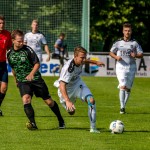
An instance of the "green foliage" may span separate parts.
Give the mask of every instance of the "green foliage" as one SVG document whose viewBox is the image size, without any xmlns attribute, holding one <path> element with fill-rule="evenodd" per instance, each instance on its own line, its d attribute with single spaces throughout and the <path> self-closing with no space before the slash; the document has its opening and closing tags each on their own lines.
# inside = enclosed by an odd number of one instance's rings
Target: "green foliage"
<svg viewBox="0 0 150 150">
<path fill-rule="evenodd" d="M 131 22 L 131 23 L 133 27 L 133 35 L 138 42 L 142 45 L 144 51 L 146 52 L 150 52 L 148 44 L 150 41 L 150 32 L 149 28 L 150 24 L 149 19 L 150 13 L 149 9 L 150 5 L 150 0 L 138 0 L 132 1 L 126 0 L 122 1 L 118 0 L 101 0 L 95 1 L 97 0 L 91 0 L 91 17 L 90 15 L 91 21 L 91 41 L 96 41 L 94 40 L 100 41 L 105 44 L 102 51 L 109 51 L 110 48 L 113 42 L 117 39 L 122 36 L 122 24 L 125 22 Z"/>
<path fill-rule="evenodd" d="M 40 0 L 6 0 L 1 2 L 0 9 L 0 14 L 4 14 L 6 18 L 6 29 L 10 31 L 17 29 L 20 29 L 26 33 L 27 31 L 31 30 L 31 21 L 36 18 L 39 22 L 39 30 L 46 36 L 50 49 L 53 50 L 54 48 L 53 46 L 60 33 L 62 32 L 66 33 L 66 39 L 68 47 L 68 50 L 73 51 L 74 47 L 81 44 L 81 32 L 82 20 L 81 22 L 82 14 L 82 0 L 71 1 L 69 0 L 59 0 L 55 1 L 55 0 L 51 1 L 47 0 L 42 1 Z"/>
<path fill-rule="evenodd" d="M 87 104 L 77 100 L 76 105 L 76 112 L 74 116 L 69 116 L 60 104 L 57 95 L 57 90 L 53 87 L 53 83 L 58 77 L 43 77 L 47 84 L 50 92 L 53 98 L 58 102 L 61 111 L 66 123 L 67 128 L 64 130 L 57 130 L 58 123 L 56 118 L 53 113 L 49 109 L 41 99 L 33 97 L 32 104 L 35 110 L 36 119 L 39 130 L 35 131 L 30 131 L 26 129 L 25 124 L 27 120 L 23 108 L 22 103 L 19 92 L 15 84 L 13 77 L 9 76 L 9 85 L 6 97 L 2 106 L 4 116 L 0 118 L 0 150 L 30 150 L 28 149 L 36 150 L 56 150 L 60 149 L 65 150 L 148 150 L 150 146 L 149 139 L 150 139 L 149 112 L 149 86 L 150 78 L 136 78 L 135 80 L 130 98 L 128 102 L 126 110 L 128 114 L 122 115 L 119 114 L 119 107 L 118 92 L 117 85 L 118 83 L 116 78 L 110 78 L 106 77 L 102 78 L 96 77 L 83 77 L 83 79 L 89 87 L 94 95 L 96 100 L 97 112 L 97 128 L 99 128 L 101 132 L 100 134 L 91 134 L 89 131 L 89 121 L 87 115 Z M 122 120 L 125 125 L 125 132 L 119 135 L 111 134 L 108 129 L 111 122 L 117 119 Z"/>
</svg>

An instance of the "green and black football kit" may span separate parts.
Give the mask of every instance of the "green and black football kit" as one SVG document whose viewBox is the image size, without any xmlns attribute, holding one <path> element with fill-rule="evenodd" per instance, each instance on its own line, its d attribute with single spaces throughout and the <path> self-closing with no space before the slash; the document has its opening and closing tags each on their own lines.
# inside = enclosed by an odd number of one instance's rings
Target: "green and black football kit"
<svg viewBox="0 0 150 150">
<path fill-rule="evenodd" d="M 47 86 L 41 76 L 40 72 L 38 71 L 35 73 L 34 78 L 32 81 L 28 81 L 26 78 L 28 74 L 29 75 L 33 68 L 36 63 L 39 63 L 39 60 L 37 56 L 33 50 L 28 46 L 24 45 L 21 49 L 17 50 L 15 50 L 12 48 L 8 51 L 7 56 L 7 57 L 9 64 L 14 71 L 15 71 L 16 77 L 17 83 L 18 81 L 18 86 L 20 91 L 21 97 L 26 94 L 33 96 L 33 92 L 34 93 L 36 97 L 40 97 L 44 99 L 43 100 L 50 98 L 50 97 Z"/>
</svg>

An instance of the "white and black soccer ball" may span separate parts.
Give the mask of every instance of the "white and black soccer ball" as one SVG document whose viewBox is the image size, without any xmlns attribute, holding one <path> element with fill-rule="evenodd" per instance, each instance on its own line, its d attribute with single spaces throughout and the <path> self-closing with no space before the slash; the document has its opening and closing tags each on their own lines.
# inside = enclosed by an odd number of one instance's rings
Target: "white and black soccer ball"
<svg viewBox="0 0 150 150">
<path fill-rule="evenodd" d="M 111 122 L 109 129 L 111 132 L 111 133 L 118 134 L 125 132 L 124 131 L 124 123 L 123 122 L 119 120 L 114 120 L 116 121 Z"/>
</svg>

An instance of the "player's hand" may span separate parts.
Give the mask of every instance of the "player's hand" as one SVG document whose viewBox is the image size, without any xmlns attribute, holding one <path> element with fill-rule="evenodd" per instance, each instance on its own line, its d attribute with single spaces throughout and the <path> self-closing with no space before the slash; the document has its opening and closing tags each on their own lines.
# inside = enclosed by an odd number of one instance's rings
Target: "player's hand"
<svg viewBox="0 0 150 150">
<path fill-rule="evenodd" d="M 98 66 L 102 66 L 100 67 L 104 66 L 103 67 L 106 65 L 102 62 L 97 62 L 96 65 Z"/>
<path fill-rule="evenodd" d="M 64 48 L 60 48 L 60 51 L 64 51 Z"/>
<path fill-rule="evenodd" d="M 34 76 L 30 74 L 28 76 L 27 75 L 25 79 L 29 81 L 32 81 L 34 78 Z"/>
<path fill-rule="evenodd" d="M 50 56 L 48 56 L 46 60 L 46 62 L 50 61 Z"/>
<path fill-rule="evenodd" d="M 70 111 L 71 112 L 75 110 L 76 109 L 74 105 L 71 101 L 66 101 L 66 107 L 67 111 Z"/>
<path fill-rule="evenodd" d="M 132 53 L 131 51 L 130 56 L 134 58 L 136 57 L 136 54 L 133 52 Z"/>
<path fill-rule="evenodd" d="M 120 56 L 116 56 L 116 59 L 117 61 L 121 61 L 122 59 Z"/>
</svg>

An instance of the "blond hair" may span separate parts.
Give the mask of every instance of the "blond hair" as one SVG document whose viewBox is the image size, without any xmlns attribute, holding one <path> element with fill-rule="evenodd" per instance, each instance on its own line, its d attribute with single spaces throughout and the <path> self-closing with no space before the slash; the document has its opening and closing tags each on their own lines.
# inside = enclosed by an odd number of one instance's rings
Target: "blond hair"
<svg viewBox="0 0 150 150">
<path fill-rule="evenodd" d="M 80 46 L 78 46 L 74 48 L 74 56 L 77 56 L 79 52 L 83 52 L 81 53 L 87 54 L 87 50 Z"/>
<path fill-rule="evenodd" d="M 32 23 L 36 23 L 39 24 L 38 20 L 34 19 L 33 21 L 32 19 Z"/>
</svg>

